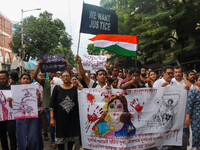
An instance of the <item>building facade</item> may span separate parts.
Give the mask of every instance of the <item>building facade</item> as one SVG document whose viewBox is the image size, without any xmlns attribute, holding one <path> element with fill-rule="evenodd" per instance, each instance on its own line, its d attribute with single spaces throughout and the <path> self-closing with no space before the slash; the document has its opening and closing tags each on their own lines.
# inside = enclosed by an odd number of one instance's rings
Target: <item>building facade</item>
<svg viewBox="0 0 200 150">
<path fill-rule="evenodd" d="M 13 22 L 1 12 L 0 13 L 0 70 L 10 70 L 10 67 L 14 60 L 15 61 L 17 58 L 13 52 L 12 54 L 12 51 L 9 45 L 10 42 L 12 37 L 13 27 Z"/>
</svg>

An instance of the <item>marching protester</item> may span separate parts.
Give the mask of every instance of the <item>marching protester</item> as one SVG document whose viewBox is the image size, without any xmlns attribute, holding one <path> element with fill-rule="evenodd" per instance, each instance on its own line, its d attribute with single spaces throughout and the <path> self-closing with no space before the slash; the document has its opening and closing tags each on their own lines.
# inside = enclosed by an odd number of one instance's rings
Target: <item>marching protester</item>
<svg viewBox="0 0 200 150">
<path fill-rule="evenodd" d="M 140 85 L 141 83 L 144 87 L 147 82 L 147 79 L 146 74 L 147 76 L 146 69 L 145 67 L 141 67 L 140 72 Z"/>
<path fill-rule="evenodd" d="M 199 150 L 200 148 L 200 125 L 199 127 L 200 121 L 200 115 L 199 117 L 200 109 L 199 105 L 200 103 L 200 75 L 197 75 L 196 78 L 196 84 L 193 89 L 190 90 L 188 94 L 187 105 L 186 114 L 187 112 L 186 117 L 185 124 L 187 127 L 191 126 L 191 130 L 190 133 L 192 137 L 192 148 L 189 149 L 192 150 Z"/>
<path fill-rule="evenodd" d="M 40 68 L 40 64 L 42 64 L 43 63 L 41 59 L 38 62 L 38 64 L 33 76 L 36 81 L 42 85 L 44 92 L 44 109 L 45 107 L 44 111 L 48 122 L 50 132 L 51 142 L 51 147 L 52 149 L 56 149 L 55 138 L 55 127 L 50 125 L 50 113 L 49 108 L 50 104 L 51 92 L 51 84 L 54 84 L 53 78 L 55 77 L 55 73 L 49 72 L 48 71 L 49 78 L 45 79 L 46 78 L 41 78 L 37 77 L 37 75 L 39 72 Z M 62 61 L 66 63 L 67 70 L 68 69 L 70 73 L 71 71 L 71 69 L 67 61 L 65 59 Z"/>
<path fill-rule="evenodd" d="M 165 66 L 163 69 L 163 78 L 162 79 L 158 79 L 153 85 L 153 87 L 163 87 L 175 85 L 177 84 L 173 81 L 172 80 L 174 72 L 173 71 L 173 67 L 171 66 Z"/>
<path fill-rule="evenodd" d="M 117 87 L 120 87 L 121 84 L 123 79 L 120 77 L 119 76 L 119 67 L 115 66 L 112 66 L 111 69 L 111 77 L 117 77 L 118 81 L 118 83 Z"/>
<path fill-rule="evenodd" d="M 118 88 L 118 78 L 116 77 L 112 77 L 112 87 L 116 89 Z"/>
<path fill-rule="evenodd" d="M 43 78 L 40 78 L 36 75 L 38 74 L 40 69 L 40 65 L 42 62 L 42 60 L 39 60 L 38 63 L 37 67 L 34 73 L 33 78 L 41 85 L 42 85 L 44 92 L 44 110 L 48 123 L 50 132 L 51 142 L 51 148 L 54 149 L 56 148 L 55 141 L 55 127 L 51 126 L 50 123 L 50 115 L 49 108 L 50 104 L 51 90 L 51 80 L 52 82 L 53 78 L 55 75 L 54 73 L 48 72 L 49 77 L 47 79 Z"/>
<path fill-rule="evenodd" d="M 37 81 L 34 83 L 32 83 L 36 85 L 36 87 L 39 91 L 41 96 L 40 98 L 42 103 L 40 107 L 38 108 L 39 112 L 39 114 L 38 114 L 42 124 L 42 128 L 44 140 L 47 141 L 49 140 L 48 131 L 48 126 L 46 117 L 44 111 L 44 93 L 43 88 Z M 45 79 L 46 77 L 46 73 L 44 73 L 40 72 L 38 78 L 41 78 Z"/>
<path fill-rule="evenodd" d="M 192 89 L 195 83 L 195 78 L 196 72 L 193 70 L 191 70 L 187 72 L 187 81 L 186 81 L 188 86 Z"/>
<path fill-rule="evenodd" d="M 146 87 L 153 87 L 154 84 L 157 79 L 157 73 L 154 71 L 149 71 L 149 73 L 148 77 L 150 81 L 145 84 Z"/>
<path fill-rule="evenodd" d="M 184 86 L 185 88 L 186 84 L 185 81 L 183 77 L 183 72 L 181 67 L 177 66 L 178 67 L 174 67 L 174 78 L 171 80 L 174 82 L 178 85 Z"/>
<path fill-rule="evenodd" d="M 142 88 L 146 87 L 142 84 L 140 84 L 140 71 L 138 69 L 132 68 L 131 68 L 129 72 L 129 74 L 131 77 L 129 80 L 129 81 L 122 82 L 121 87 L 119 88 L 124 89 L 129 89 L 138 88 Z"/>
<path fill-rule="evenodd" d="M 61 76 L 63 82 L 60 86 L 58 85 L 55 86 L 53 92 L 51 99 L 50 110 L 50 122 L 51 126 L 55 126 L 56 128 L 56 137 L 55 141 L 58 146 L 58 150 L 63 150 L 65 149 L 65 145 L 67 144 L 68 150 L 72 150 L 73 144 L 75 143 L 76 150 L 80 149 L 79 148 L 79 138 L 80 134 L 79 117 L 78 102 L 77 87 L 72 84 L 71 83 L 71 73 L 66 71 L 64 71 Z"/>
<path fill-rule="evenodd" d="M 161 79 L 159 79 L 156 81 L 155 82 L 153 85 L 153 87 L 163 87 L 170 86 L 174 86 L 177 84 L 173 81 L 172 80 L 174 72 L 173 71 L 173 67 L 171 66 L 165 66 L 163 69 L 163 78 Z M 162 147 L 157 147 L 158 150 L 167 150 L 168 148 L 168 146 L 160 146 Z"/>
<path fill-rule="evenodd" d="M 89 78 L 95 81 L 96 81 L 96 74 L 94 73 L 90 73 Z"/>
<path fill-rule="evenodd" d="M 90 88 L 106 88 L 107 85 L 106 84 L 105 79 L 106 81 L 106 76 L 107 74 L 105 70 L 101 69 L 96 72 L 96 77 L 97 81 L 95 83 L 95 81 L 91 79 L 87 76 L 86 75 L 85 71 L 82 65 L 80 56 L 77 55 L 76 57 L 76 61 L 78 64 L 78 72 L 80 72 L 80 76 L 81 74 L 83 80 L 89 89 Z"/>
<path fill-rule="evenodd" d="M 72 75 L 71 80 L 72 85 L 76 86 L 80 91 L 83 87 L 82 85 L 79 81 L 76 75 Z"/>
<path fill-rule="evenodd" d="M 16 120 L 16 129 L 17 141 L 17 145 L 19 150 L 42 150 L 43 148 L 43 143 L 41 130 L 41 126 L 40 122 L 38 118 L 29 118 L 25 119 L 20 119 Z M 30 74 L 26 73 L 23 73 L 20 78 L 20 83 L 23 84 L 31 84 L 31 78 Z M 39 108 L 41 105 L 40 95 L 39 91 L 35 94 L 37 94 L 37 102 Z"/>
<path fill-rule="evenodd" d="M 7 133 L 8 131 L 8 135 L 10 140 L 9 144 L 10 142 L 10 147 L 12 150 L 16 150 L 17 149 L 16 136 L 16 122 L 14 120 L 10 120 L 8 121 L 0 121 L 0 135 L 1 145 L 3 150 L 9 150 L 9 148 L 7 138 Z M 10 90 L 9 77 L 9 73 L 6 71 L 0 71 L 0 90 Z M 1 105 L 4 105 L 4 103 L 0 100 Z M 13 79 L 12 82 L 14 82 Z"/>
</svg>

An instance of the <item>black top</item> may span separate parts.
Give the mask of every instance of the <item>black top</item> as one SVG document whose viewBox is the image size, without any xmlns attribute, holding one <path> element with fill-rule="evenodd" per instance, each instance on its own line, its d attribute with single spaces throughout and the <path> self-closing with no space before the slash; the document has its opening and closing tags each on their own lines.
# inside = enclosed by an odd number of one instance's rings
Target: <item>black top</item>
<svg viewBox="0 0 200 150">
<path fill-rule="evenodd" d="M 64 137 L 65 141 L 69 141 L 78 136 L 79 136 L 80 131 L 79 118 L 78 99 L 77 87 L 75 86 L 74 86 L 70 89 L 64 89 L 60 86 L 55 86 L 55 87 L 52 94 L 50 108 L 54 109 L 54 113 L 56 124 L 56 136 L 57 140 L 56 140 L 58 144 L 63 144 L 61 143 L 63 142 L 58 140 L 63 140 Z"/>
<path fill-rule="evenodd" d="M 1 84 L 0 85 L 0 90 L 10 90 L 11 89 L 10 86 L 5 86 Z"/>
</svg>

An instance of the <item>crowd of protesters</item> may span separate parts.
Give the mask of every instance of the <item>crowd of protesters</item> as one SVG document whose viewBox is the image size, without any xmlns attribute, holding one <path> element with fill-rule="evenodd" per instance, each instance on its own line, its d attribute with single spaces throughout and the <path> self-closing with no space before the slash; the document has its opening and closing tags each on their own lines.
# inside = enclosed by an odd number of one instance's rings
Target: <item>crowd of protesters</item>
<svg viewBox="0 0 200 150">
<path fill-rule="evenodd" d="M 142 88 L 148 88 L 172 86 L 181 86 L 187 89 L 188 93 L 186 111 L 185 128 L 190 130 L 190 134 L 184 132 L 186 139 L 189 134 L 189 143 L 188 145 L 184 143 L 182 147 L 178 147 L 178 149 L 186 149 L 191 150 L 196 149 L 200 149 L 200 75 L 194 70 L 190 70 L 186 72 L 179 66 L 175 67 L 169 66 L 164 67 L 160 76 L 157 72 L 151 69 L 145 67 L 124 69 L 115 64 L 111 67 L 106 66 L 106 70 L 101 69 L 93 73 L 86 72 L 83 67 L 81 62 L 81 58 L 77 54 L 76 61 L 78 64 L 77 69 L 77 73 L 72 72 L 71 68 L 65 59 L 67 70 L 65 71 L 53 73 L 49 72 L 45 73 L 41 73 L 40 66 L 43 60 L 39 60 L 37 67 L 33 74 L 27 73 L 22 74 L 18 81 L 18 73 L 15 71 L 11 71 L 10 74 L 6 71 L 0 71 L 0 90 L 10 90 L 10 85 L 23 84 L 36 84 L 37 90 L 38 110 L 39 118 L 35 118 L 4 121 L 0 121 L 0 137 L 2 150 L 14 150 L 18 149 L 21 150 L 41 150 L 43 149 L 43 140 L 49 141 L 50 140 L 50 149 L 56 149 L 57 146 L 59 150 L 69 149 L 70 150 L 74 147 L 76 149 L 80 149 L 81 142 L 78 102 L 82 101 L 78 99 L 78 90 L 85 88 L 127 89 Z M 51 85 L 56 83 L 55 78 L 60 79 L 59 84 L 56 84 L 53 89 Z M 154 148 L 157 149 L 172 149 L 174 148 L 165 146 L 160 148 Z M 8 98 L 9 105 L 12 107 L 12 98 Z M 7 141 L 7 132 L 9 138 L 10 142 Z M 42 141 L 42 135 L 43 133 L 43 139 Z"/>
</svg>

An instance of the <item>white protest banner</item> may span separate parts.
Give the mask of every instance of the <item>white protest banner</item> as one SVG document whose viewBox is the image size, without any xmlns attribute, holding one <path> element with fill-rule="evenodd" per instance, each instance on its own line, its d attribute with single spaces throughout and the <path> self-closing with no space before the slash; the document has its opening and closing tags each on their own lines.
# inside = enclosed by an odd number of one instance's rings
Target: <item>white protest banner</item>
<svg viewBox="0 0 200 150">
<path fill-rule="evenodd" d="M 88 55 L 84 55 L 80 58 L 82 59 L 82 64 L 84 69 L 87 70 L 94 70 L 96 71 L 100 69 L 104 69 L 104 70 L 106 69 L 105 66 L 107 59 L 107 57 L 105 56 L 100 56 Z"/>
<path fill-rule="evenodd" d="M 12 108 L 9 106 L 9 102 L 7 100 L 8 97 L 11 97 L 11 90 L 0 90 L 0 121 L 3 121 L 10 120 L 14 119 L 13 114 Z"/>
<path fill-rule="evenodd" d="M 36 85 L 32 84 L 24 84 L 20 85 L 11 85 L 11 90 L 13 101 L 13 107 L 14 119 L 18 119 L 33 118 L 37 118 L 38 116 L 37 98 L 36 93 Z"/>
<path fill-rule="evenodd" d="M 84 89 L 79 92 L 79 104 L 80 118 L 82 142 L 84 148 L 99 150 L 114 149 L 114 150 L 129 149 L 141 150 L 159 146 L 168 145 L 182 146 L 182 134 L 185 114 L 185 110 L 187 94 L 186 90 L 180 87 L 170 87 L 160 88 L 134 89 L 123 91 L 124 90 L 113 89 L 109 91 L 105 89 Z"/>
</svg>

